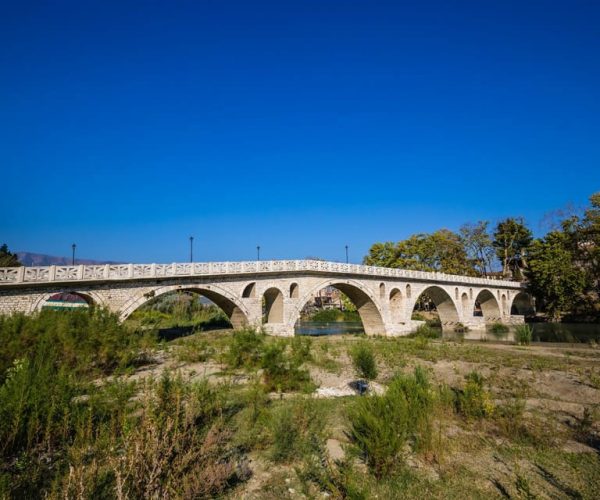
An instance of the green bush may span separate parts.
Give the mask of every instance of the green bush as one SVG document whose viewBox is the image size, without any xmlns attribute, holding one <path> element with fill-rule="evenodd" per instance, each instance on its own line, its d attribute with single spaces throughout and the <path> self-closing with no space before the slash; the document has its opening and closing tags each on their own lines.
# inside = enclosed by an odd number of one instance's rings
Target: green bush
<svg viewBox="0 0 600 500">
<path fill-rule="evenodd" d="M 251 368 L 257 368 L 260 364 L 265 336 L 264 332 L 250 327 L 246 327 L 241 329 L 234 331 L 229 343 L 228 349 L 225 356 L 226 363 L 232 368 L 238 368 L 242 367 Z"/>
<path fill-rule="evenodd" d="M 324 444 L 323 425 L 323 417 L 316 403 L 311 400 L 298 400 L 291 402 L 286 402 L 271 411 L 267 425 L 270 430 L 272 443 L 270 457 L 274 462 L 285 462 L 320 451 Z"/>
<path fill-rule="evenodd" d="M 288 354 L 287 349 L 287 343 L 284 341 L 275 341 L 264 346 L 261 358 L 261 367 L 263 370 L 263 379 L 267 390 L 275 390 L 280 391 L 297 390 L 301 389 L 308 392 L 314 388 L 308 371 L 301 367 L 302 361 L 298 356 Z"/>
<path fill-rule="evenodd" d="M 87 441 L 70 449 L 69 468 L 60 481 L 55 481 L 54 488 L 59 496 L 67 498 L 167 498 L 175 492 L 186 498 L 205 498 L 221 496 L 226 489 L 247 478 L 249 473 L 238 451 L 232 447 L 230 433 L 224 424 L 223 415 L 229 411 L 226 401 L 226 389 L 210 386 L 206 380 L 195 383 L 188 383 L 165 374 L 161 379 L 146 381 L 134 412 L 129 412 L 126 419 L 104 428 L 96 440 L 92 434 Z"/>
<path fill-rule="evenodd" d="M 440 328 L 442 327 L 441 320 L 439 317 L 433 317 L 435 318 L 427 319 L 426 321 L 426 325 L 432 328 Z"/>
<path fill-rule="evenodd" d="M 291 345 L 292 351 L 292 355 L 294 359 L 297 363 L 301 363 L 308 362 L 313 360 L 312 351 L 312 339 L 309 337 L 305 337 L 295 336 L 292 340 Z"/>
<path fill-rule="evenodd" d="M 529 345 L 531 342 L 533 334 L 533 330 L 530 325 L 526 324 L 521 324 L 523 325 L 518 325 L 515 329 L 515 338 L 516 342 L 520 345 Z"/>
<path fill-rule="evenodd" d="M 436 330 L 427 324 L 419 325 L 415 331 L 408 335 L 409 337 L 416 338 L 434 339 L 440 337 L 440 331 Z"/>
<path fill-rule="evenodd" d="M 313 313 L 310 317 L 310 321 L 321 322 L 334 322 L 341 321 L 344 317 L 343 312 L 338 309 L 322 309 Z"/>
<path fill-rule="evenodd" d="M 489 393 L 484 388 L 484 379 L 478 372 L 474 371 L 466 375 L 466 383 L 464 389 L 457 392 L 456 407 L 458 412 L 469 419 L 474 418 L 480 418 L 490 416 L 494 410 L 494 406 Z"/>
<path fill-rule="evenodd" d="M 204 362 L 211 358 L 215 355 L 215 350 L 205 338 L 196 337 L 191 339 L 186 339 L 177 349 L 177 356 L 180 361 L 188 363 Z"/>
<path fill-rule="evenodd" d="M 368 381 L 373 380 L 377 377 L 378 374 L 376 360 L 371 345 L 366 342 L 360 342 L 351 348 L 349 352 L 355 372 L 359 377 Z"/>
<path fill-rule="evenodd" d="M 371 395 L 357 399 L 349 411 L 350 435 L 366 462 L 378 478 L 385 476 L 395 467 L 403 464 L 402 454 L 407 444 L 411 443 L 415 450 L 430 440 L 430 422 L 433 399 L 427 376 L 421 369 L 417 368 L 413 375 L 400 375 L 394 378 L 385 395 Z"/>
<path fill-rule="evenodd" d="M 501 323 L 494 323 L 490 325 L 489 324 L 488 328 L 491 333 L 496 334 L 501 334 L 506 333 L 510 330 L 508 326 Z"/>
<path fill-rule="evenodd" d="M 155 334 L 137 332 L 122 324 L 116 314 L 102 308 L 91 308 L 66 311 L 44 310 L 37 314 L 31 315 L 16 314 L 9 316 L 0 316 L 0 383 L 3 379 L 6 371 L 16 359 L 27 358 L 31 360 L 37 356 L 39 351 L 43 352 L 49 363 L 69 369 L 80 375 L 107 374 L 118 368 L 123 368 L 142 363 L 144 359 L 144 349 L 155 346 L 156 340 Z"/>
</svg>

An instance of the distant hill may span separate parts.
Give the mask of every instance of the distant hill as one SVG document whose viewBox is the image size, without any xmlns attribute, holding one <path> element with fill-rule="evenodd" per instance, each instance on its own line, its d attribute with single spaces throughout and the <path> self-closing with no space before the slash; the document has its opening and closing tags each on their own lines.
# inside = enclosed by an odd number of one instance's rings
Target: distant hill
<svg viewBox="0 0 600 500">
<path fill-rule="evenodd" d="M 71 257 L 63 257 L 27 252 L 17 252 L 16 254 L 21 263 L 26 266 L 38 266 L 61 265 L 71 265 Z M 82 259 L 76 258 L 76 264 L 98 265 L 101 264 L 117 264 L 120 262 L 108 261 L 101 261 L 89 259 Z"/>
</svg>

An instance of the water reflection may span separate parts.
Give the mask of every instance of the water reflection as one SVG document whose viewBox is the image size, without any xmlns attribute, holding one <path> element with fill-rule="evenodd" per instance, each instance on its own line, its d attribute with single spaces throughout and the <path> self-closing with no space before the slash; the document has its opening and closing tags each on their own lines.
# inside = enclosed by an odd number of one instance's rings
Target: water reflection
<svg viewBox="0 0 600 500">
<path fill-rule="evenodd" d="M 558 323 L 533 323 L 529 325 L 533 328 L 533 342 L 578 343 L 586 343 L 591 341 L 600 342 L 600 324 Z M 297 335 L 319 336 L 326 335 L 357 334 L 365 333 L 361 322 L 317 322 L 303 321 L 297 323 L 295 331 Z M 496 342 L 515 342 L 515 327 L 511 327 L 508 332 L 497 333 L 489 330 L 471 330 L 465 333 L 443 332 L 439 329 L 435 329 L 439 332 L 439 337 L 455 340 L 466 340 Z"/>
<path fill-rule="evenodd" d="M 362 322 L 323 322 L 301 321 L 296 324 L 295 329 L 296 335 L 305 335 L 316 336 L 329 335 L 352 334 L 360 334 L 364 333 Z"/>
<path fill-rule="evenodd" d="M 578 343 L 586 343 L 591 341 L 600 342 L 600 324 L 560 323 L 532 323 L 529 325 L 533 328 L 532 342 Z M 443 338 L 502 342 L 515 342 L 515 328 L 511 326 L 508 332 L 494 332 L 489 329 L 483 330 L 472 330 L 463 334 L 448 332 L 443 333 Z"/>
</svg>

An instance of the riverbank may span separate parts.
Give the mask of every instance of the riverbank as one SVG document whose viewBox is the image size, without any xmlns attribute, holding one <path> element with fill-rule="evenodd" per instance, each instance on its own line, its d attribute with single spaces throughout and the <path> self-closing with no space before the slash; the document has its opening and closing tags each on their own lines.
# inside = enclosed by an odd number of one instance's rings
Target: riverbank
<svg viewBox="0 0 600 500">
<path fill-rule="evenodd" d="M 365 337 L 361 335 L 279 338 L 269 337 L 251 329 L 202 331 L 170 342 L 156 342 L 149 331 L 132 330 L 106 311 L 79 311 L 55 313 L 49 311 L 36 316 L 0 317 L 0 376 L 0 498 L 88 498 L 126 496 L 268 499 L 278 498 L 416 498 L 563 497 L 598 498 L 600 491 L 596 478 L 600 476 L 600 350 L 596 345 L 523 347 L 509 344 L 473 343 L 442 339 Z M 362 397 L 354 361 L 358 352 L 373 360 L 369 395 Z"/>
</svg>

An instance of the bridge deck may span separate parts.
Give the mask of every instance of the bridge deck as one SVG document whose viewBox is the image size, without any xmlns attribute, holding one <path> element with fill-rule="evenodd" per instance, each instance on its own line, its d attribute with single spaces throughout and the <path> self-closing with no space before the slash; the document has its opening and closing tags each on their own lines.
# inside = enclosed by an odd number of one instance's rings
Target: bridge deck
<svg viewBox="0 0 600 500">
<path fill-rule="evenodd" d="M 267 275 L 277 273 L 297 273 L 340 274 L 367 277 L 376 276 L 388 279 L 392 278 L 479 285 L 518 289 L 525 288 L 522 283 L 504 280 L 456 275 L 437 272 L 429 272 L 312 260 L 272 260 L 266 261 L 213 262 L 197 263 L 149 264 L 125 264 L 25 267 L 0 268 L 0 287 L 9 287 L 39 284 L 83 282 L 122 281 L 160 278 L 199 277 L 227 275 Z"/>
</svg>

